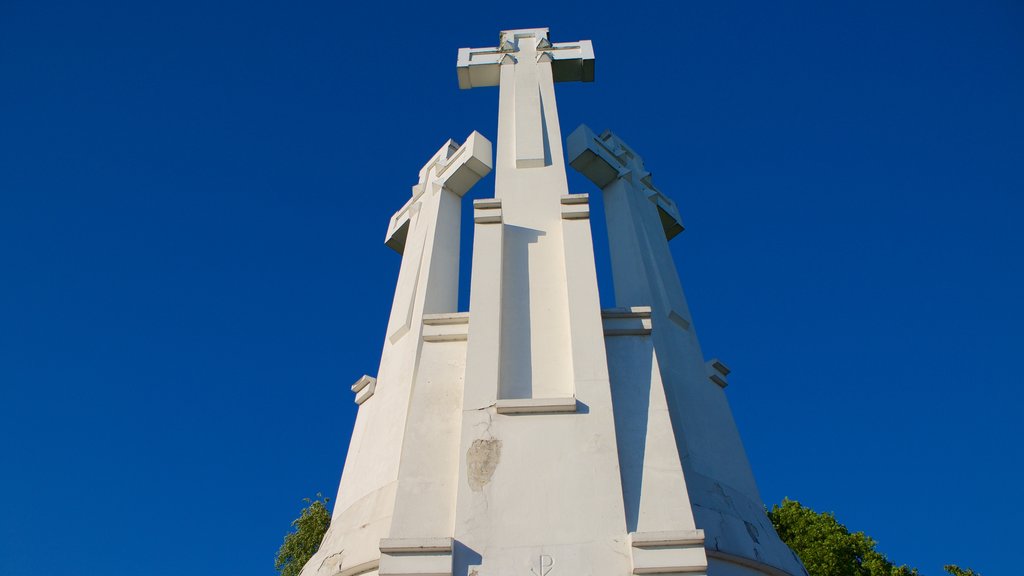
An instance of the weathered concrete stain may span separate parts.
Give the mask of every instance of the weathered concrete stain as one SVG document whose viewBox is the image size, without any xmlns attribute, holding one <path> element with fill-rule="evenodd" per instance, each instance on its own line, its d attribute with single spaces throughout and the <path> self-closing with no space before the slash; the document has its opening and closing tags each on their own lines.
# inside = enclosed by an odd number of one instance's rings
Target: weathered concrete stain
<svg viewBox="0 0 1024 576">
<path fill-rule="evenodd" d="M 757 527 L 748 521 L 744 521 L 748 533 L 751 538 L 755 543 L 759 543 L 759 532 L 757 529 Z"/>
<path fill-rule="evenodd" d="M 501 441 L 496 438 L 474 440 L 467 453 L 467 470 L 469 487 L 477 493 L 490 481 L 500 461 L 501 451 Z"/>
</svg>

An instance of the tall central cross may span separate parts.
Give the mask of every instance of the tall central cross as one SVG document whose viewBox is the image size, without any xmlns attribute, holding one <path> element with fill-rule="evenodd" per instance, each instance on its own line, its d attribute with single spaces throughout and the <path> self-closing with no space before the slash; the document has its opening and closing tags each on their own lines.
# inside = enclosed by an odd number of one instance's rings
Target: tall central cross
<svg viewBox="0 0 1024 576">
<path fill-rule="evenodd" d="M 594 78 L 594 55 L 591 42 L 586 40 L 573 43 L 553 43 L 549 41 L 547 28 L 501 31 L 499 47 L 493 48 L 461 48 L 458 55 L 458 75 L 460 89 L 499 85 L 501 92 L 500 106 L 505 107 L 510 99 L 513 105 L 515 154 L 515 166 L 519 169 L 551 165 L 551 153 L 546 130 L 552 111 L 544 109 L 541 93 L 554 82 L 571 81 L 591 82 Z"/>
<path fill-rule="evenodd" d="M 591 374 L 591 356 L 603 356 L 603 342 L 600 337 L 600 310 L 595 281 L 586 195 L 569 195 L 554 86 L 555 82 L 594 80 L 594 52 L 590 41 L 551 43 L 547 27 L 501 31 L 497 47 L 459 49 L 457 70 L 460 88 L 499 87 L 497 146 L 495 164 L 495 198 L 477 201 L 472 283 L 470 291 L 470 343 L 467 355 L 467 405 L 486 405 L 508 401 L 551 401 L 546 410 L 575 409 L 574 394 L 581 380 L 604 377 Z"/>
</svg>

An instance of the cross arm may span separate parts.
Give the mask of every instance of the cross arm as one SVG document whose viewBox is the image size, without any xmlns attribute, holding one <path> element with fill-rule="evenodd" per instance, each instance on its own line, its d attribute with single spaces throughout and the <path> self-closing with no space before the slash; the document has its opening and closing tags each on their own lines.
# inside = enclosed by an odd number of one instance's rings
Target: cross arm
<svg viewBox="0 0 1024 576">
<path fill-rule="evenodd" d="M 618 179 L 627 179 L 634 189 L 640 192 L 657 207 L 662 225 L 667 238 L 671 239 L 684 230 L 676 204 L 653 185 L 651 173 L 645 170 L 641 159 L 615 135 L 608 130 L 599 137 L 587 125 L 580 125 L 567 139 L 567 149 L 569 162 L 572 167 L 603 189 Z"/>
<path fill-rule="evenodd" d="M 413 215 L 418 211 L 418 206 L 414 205 L 415 198 L 411 200 L 391 217 L 385 239 L 385 245 L 400 254 L 404 254 L 405 247 Z"/>
<path fill-rule="evenodd" d="M 488 175 L 493 167 L 492 143 L 475 130 L 447 161 L 444 167 L 438 171 L 438 176 L 443 182 L 444 187 L 454 192 L 461 197 L 481 179 Z"/>
<path fill-rule="evenodd" d="M 567 137 L 567 152 L 570 165 L 593 182 L 602 189 L 620 176 L 625 167 L 623 163 L 605 146 L 588 126 L 582 124 Z"/>
<path fill-rule="evenodd" d="M 444 188 L 461 197 L 476 183 L 491 172 L 493 164 L 492 143 L 478 132 L 473 131 L 461 146 L 453 140 L 448 140 L 421 170 L 418 183 L 412 187 L 412 197 L 391 218 L 385 240 L 385 244 L 400 254 L 404 252 L 405 245 L 412 220 L 421 208 L 421 200 L 430 187 Z"/>
<path fill-rule="evenodd" d="M 512 44 L 504 44 L 496 48 L 460 48 L 458 52 L 457 70 L 460 89 L 494 86 L 499 85 L 499 71 L 502 63 L 517 63 L 516 51 Z M 591 41 L 584 40 L 577 42 L 572 42 L 548 44 L 546 48 L 538 48 L 538 58 L 546 58 L 552 62 L 552 74 L 555 82 L 581 81 L 591 83 L 594 79 L 594 53 Z"/>
</svg>

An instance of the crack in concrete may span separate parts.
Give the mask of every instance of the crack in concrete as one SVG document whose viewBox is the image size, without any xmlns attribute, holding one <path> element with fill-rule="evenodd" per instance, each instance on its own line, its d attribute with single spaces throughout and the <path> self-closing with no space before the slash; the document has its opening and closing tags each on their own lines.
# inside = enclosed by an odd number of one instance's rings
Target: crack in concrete
<svg viewBox="0 0 1024 576">
<path fill-rule="evenodd" d="M 344 560 L 344 548 L 342 550 L 324 557 L 317 569 L 317 574 L 322 574 L 325 568 L 325 564 L 334 557 L 341 556 L 333 570 L 329 565 L 326 569 L 332 573 L 338 573 Z"/>
</svg>

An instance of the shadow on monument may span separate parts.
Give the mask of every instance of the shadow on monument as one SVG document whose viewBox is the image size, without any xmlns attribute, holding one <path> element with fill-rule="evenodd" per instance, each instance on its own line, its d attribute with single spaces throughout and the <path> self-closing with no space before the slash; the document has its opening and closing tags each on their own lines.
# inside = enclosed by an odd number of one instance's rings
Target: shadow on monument
<svg viewBox="0 0 1024 576">
<path fill-rule="evenodd" d="M 453 576 L 469 576 L 471 566 L 475 568 L 480 566 L 482 562 L 482 556 L 476 551 L 468 547 L 456 539 L 453 544 Z"/>
<path fill-rule="evenodd" d="M 548 129 L 547 117 L 546 110 L 548 109 L 548 105 L 542 105 L 540 110 L 541 128 L 541 132 L 543 141 L 544 161 L 544 166 L 550 166 L 552 163 L 552 157 L 550 143 L 550 135 Z"/>
<path fill-rule="evenodd" d="M 534 229 L 505 224 L 503 240 L 505 256 L 502 273 L 502 298 L 503 302 L 501 334 L 501 373 L 499 397 L 503 399 L 517 399 L 533 397 L 533 380 L 530 279 L 529 244 L 536 244 L 545 233 Z"/>
<path fill-rule="evenodd" d="M 628 532 L 636 532 L 640 509 L 647 435 L 652 378 L 654 347 L 650 336 L 643 337 L 609 338 L 607 342 L 614 417 L 627 529 Z M 613 362 L 615 357 L 644 359 L 637 363 Z"/>
</svg>

